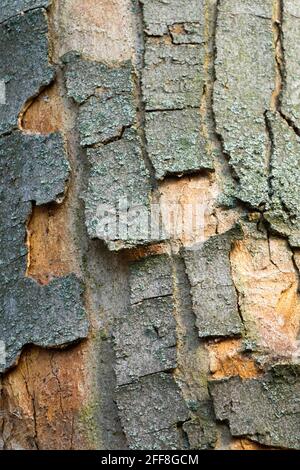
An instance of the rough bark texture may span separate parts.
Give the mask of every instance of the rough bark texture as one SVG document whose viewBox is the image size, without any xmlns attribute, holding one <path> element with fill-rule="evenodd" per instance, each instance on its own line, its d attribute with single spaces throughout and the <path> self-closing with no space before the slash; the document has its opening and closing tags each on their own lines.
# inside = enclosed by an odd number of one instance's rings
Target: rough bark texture
<svg viewBox="0 0 300 470">
<path fill-rule="evenodd" d="M 299 53 L 300 9 L 296 1 L 285 0 L 0 0 L 0 81 L 5 84 L 5 103 L 0 105 L 0 279 L 0 447 L 6 449 L 214 449 L 252 450 L 277 448 L 300 449 L 299 296 L 300 242 L 300 140 Z"/>
</svg>

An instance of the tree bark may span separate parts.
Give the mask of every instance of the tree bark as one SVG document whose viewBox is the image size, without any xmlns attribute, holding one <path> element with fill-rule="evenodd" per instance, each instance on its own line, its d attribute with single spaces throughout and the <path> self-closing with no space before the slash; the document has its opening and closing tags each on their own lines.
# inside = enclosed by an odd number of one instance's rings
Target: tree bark
<svg viewBox="0 0 300 470">
<path fill-rule="evenodd" d="M 291 0 L 2 0 L 0 16 L 0 220 L 1 311 L 0 316 L 0 445 L 4 449 L 204 449 L 248 450 L 300 448 L 299 287 L 300 251 L 300 110 L 299 87 L 300 7 Z"/>
</svg>

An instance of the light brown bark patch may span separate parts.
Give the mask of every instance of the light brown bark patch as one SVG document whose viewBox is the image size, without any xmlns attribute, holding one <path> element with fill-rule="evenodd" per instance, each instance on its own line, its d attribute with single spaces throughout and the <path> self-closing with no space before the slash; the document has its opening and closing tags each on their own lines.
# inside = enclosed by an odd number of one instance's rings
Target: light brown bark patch
<svg viewBox="0 0 300 470">
<path fill-rule="evenodd" d="M 26 275 L 35 279 L 42 284 L 47 284 L 55 277 L 61 277 L 72 272 L 77 272 L 75 260 L 76 260 L 76 251 L 73 240 L 70 225 L 68 204 L 66 202 L 61 205 L 53 204 L 45 206 L 34 207 L 27 229 L 28 262 Z"/>
<path fill-rule="evenodd" d="M 21 357 L 18 366 L 3 378 L 1 399 L 3 439 L 6 449 L 75 449 L 88 448 L 79 418 L 81 408 L 89 397 L 89 388 L 87 384 L 86 369 L 86 345 L 79 345 L 67 350 L 49 351 L 34 347 L 28 348 Z"/>
<path fill-rule="evenodd" d="M 288 358 L 294 354 L 297 349 L 297 335 L 299 330 L 300 316 L 300 302 L 298 290 L 298 278 L 293 264 L 292 253 L 285 240 L 277 238 L 265 239 L 261 237 L 250 238 L 236 242 L 231 255 L 233 278 L 239 294 L 239 301 L 242 314 L 249 336 L 257 342 L 257 347 L 272 356 Z"/>
<path fill-rule="evenodd" d="M 81 0 L 61 0 L 54 5 L 53 15 L 54 19 L 54 49 L 52 52 L 54 62 L 57 62 L 61 56 L 70 51 L 77 51 L 81 53 L 89 59 L 111 63 L 118 61 L 123 61 L 132 59 L 134 50 L 135 36 L 131 11 L 132 11 L 130 0 Z"/>
<path fill-rule="evenodd" d="M 205 174 L 194 176 L 188 176 L 180 178 L 168 178 L 160 185 L 159 190 L 161 194 L 160 202 L 163 225 L 170 235 L 171 240 L 178 241 L 184 246 L 191 246 L 203 242 L 212 236 L 229 230 L 236 222 L 240 216 L 240 211 L 237 209 L 221 209 L 218 205 L 219 190 L 214 176 L 209 174 Z"/>
<path fill-rule="evenodd" d="M 27 105 L 25 109 L 20 116 L 20 128 L 25 132 L 37 134 L 47 134 L 62 130 L 63 120 L 63 104 L 57 84 L 55 84 L 42 91 L 40 95 Z"/>
<path fill-rule="evenodd" d="M 124 256 L 128 262 L 138 261 L 139 260 L 150 256 L 157 255 L 165 254 L 169 252 L 169 245 L 163 243 L 161 244 L 145 246 L 130 250 L 128 250 L 124 252 Z"/>
<path fill-rule="evenodd" d="M 270 447 L 263 446 L 250 440 L 245 438 L 240 438 L 242 439 L 233 439 L 232 443 L 230 446 L 230 450 L 241 451 L 245 450 L 246 451 L 267 450 L 274 450 Z"/>
<path fill-rule="evenodd" d="M 234 340 L 228 339 L 228 340 L 216 342 L 211 342 L 206 345 L 209 355 L 210 372 L 211 372 L 214 379 L 222 379 L 227 377 L 238 376 L 244 379 L 256 377 L 260 374 L 260 371 L 252 358 L 242 353 L 242 345 L 241 340 Z"/>
</svg>

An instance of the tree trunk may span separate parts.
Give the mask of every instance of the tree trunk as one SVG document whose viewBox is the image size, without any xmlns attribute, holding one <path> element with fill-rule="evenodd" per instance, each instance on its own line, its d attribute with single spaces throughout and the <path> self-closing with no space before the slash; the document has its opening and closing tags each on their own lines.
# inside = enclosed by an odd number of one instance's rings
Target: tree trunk
<svg viewBox="0 0 300 470">
<path fill-rule="evenodd" d="M 299 324 L 300 318 L 299 274 L 300 264 L 300 85 L 300 6 L 293 0 L 18 0 L 1 0 L 0 23 L 0 95 L 1 261 L 0 366 L 1 375 L 0 444 L 3 449 L 243 449 L 300 448 Z"/>
</svg>

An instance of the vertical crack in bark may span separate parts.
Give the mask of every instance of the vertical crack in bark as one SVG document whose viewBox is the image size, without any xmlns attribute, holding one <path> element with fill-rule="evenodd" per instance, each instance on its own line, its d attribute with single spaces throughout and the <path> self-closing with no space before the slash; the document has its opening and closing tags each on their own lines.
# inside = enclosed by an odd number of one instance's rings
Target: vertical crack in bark
<svg viewBox="0 0 300 470">
<path fill-rule="evenodd" d="M 289 244 L 290 249 L 292 253 L 292 261 L 294 268 L 296 277 L 298 281 L 297 293 L 299 297 L 300 295 L 300 271 L 298 263 L 296 261 L 296 252 L 294 248 Z M 298 335 L 297 335 L 299 339 L 300 331 L 300 325 L 299 323 Z M 299 361 L 300 356 L 296 359 Z M 300 347 L 300 345 L 298 342 L 299 346 L 297 347 Z M 298 354 L 299 356 L 299 352 L 297 352 Z"/>
<path fill-rule="evenodd" d="M 54 365 L 53 362 L 54 357 L 54 353 L 51 353 L 50 359 L 50 363 L 51 369 L 53 376 L 57 383 L 59 395 L 59 399 L 60 407 L 62 414 L 63 416 L 64 414 L 64 412 L 62 400 L 62 390 L 60 381 Z"/>
<path fill-rule="evenodd" d="M 178 422 L 176 428 L 177 426 L 177 430 L 181 438 L 182 444 L 182 449 L 180 450 L 190 450 L 191 448 L 191 447 L 188 435 L 184 428 L 184 424 L 191 422 L 188 420 L 183 422 Z"/>
<path fill-rule="evenodd" d="M 7 448 L 5 436 L 6 416 L 5 408 L 4 403 L 4 389 L 2 379 L 2 374 L 0 374 L 0 399 L 1 409 L 0 413 L 1 433 L 1 437 L 3 444 L 3 448 L 0 450 L 6 450 Z"/>
<path fill-rule="evenodd" d="M 274 193 L 272 181 L 273 181 L 273 171 L 272 173 L 273 166 L 274 144 L 274 135 L 272 125 L 269 119 L 268 115 L 268 111 L 265 111 L 264 116 L 265 121 L 266 135 L 267 133 L 269 143 L 268 144 L 267 159 L 266 164 L 268 179 L 268 188 L 269 188 L 268 192 L 270 200 L 271 200 Z"/>
<path fill-rule="evenodd" d="M 281 117 L 288 125 L 292 129 L 296 135 L 300 137 L 300 132 L 293 120 L 284 113 L 282 109 L 282 96 L 286 81 L 285 53 L 283 43 L 283 32 L 282 28 L 283 18 L 283 0 L 274 0 L 273 7 L 272 21 L 274 52 L 274 57 L 276 72 L 274 89 L 271 97 L 270 106 L 271 112 L 278 113 Z M 275 138 L 272 123 L 269 117 L 269 113 L 267 110 L 264 114 L 266 130 L 269 141 L 269 147 L 267 163 L 268 178 L 269 196 L 271 202 L 274 195 L 273 180 L 273 160 L 275 149 Z M 286 207 L 284 202 L 279 195 L 282 206 L 289 216 L 291 211 Z M 264 212 L 269 209 L 269 207 L 265 207 Z"/>
<path fill-rule="evenodd" d="M 213 86 L 216 79 L 215 65 L 216 53 L 216 38 L 217 26 L 218 12 L 220 0 L 217 0 L 216 4 L 212 12 L 210 10 L 209 0 L 206 0 L 205 7 L 205 53 L 204 66 L 205 82 L 203 92 L 203 99 L 201 105 L 205 107 L 205 113 L 206 119 L 211 121 L 211 133 L 213 133 L 216 139 L 219 144 L 221 153 L 224 153 L 222 138 L 216 131 L 216 122 L 213 107 Z M 208 128 L 206 128 L 207 135 L 208 137 L 210 133 Z"/>
<path fill-rule="evenodd" d="M 247 205 L 233 194 L 232 190 L 239 179 L 234 167 L 230 163 L 230 155 L 225 149 L 225 145 L 223 137 L 218 131 L 216 118 L 214 108 L 214 89 L 217 79 L 215 63 L 217 56 L 217 46 L 216 42 L 218 25 L 219 9 L 221 0 L 205 0 L 205 33 L 204 31 L 205 41 L 204 72 L 204 82 L 203 93 L 201 103 L 201 113 L 204 117 L 203 122 L 203 129 L 204 135 L 207 140 L 207 150 L 212 154 L 213 158 L 215 173 L 218 184 L 222 190 L 224 200 L 229 199 L 231 203 L 242 209 L 247 209 Z"/>
<path fill-rule="evenodd" d="M 217 174 L 221 178 L 223 174 L 228 175 L 237 181 L 237 176 L 234 170 L 229 163 L 230 156 L 225 150 L 224 141 L 222 135 L 217 130 L 217 125 L 214 110 L 214 85 L 217 79 L 215 66 L 215 62 L 217 54 L 216 38 L 219 12 L 220 0 L 217 0 L 214 6 L 212 5 L 210 0 L 205 0 L 205 52 L 204 69 L 205 79 L 201 109 L 205 116 L 204 123 L 204 129 L 207 139 L 217 148 L 210 150 L 215 153 L 214 161 L 218 168 L 215 168 Z"/>
<path fill-rule="evenodd" d="M 32 411 L 33 427 L 34 431 L 33 440 L 37 450 L 40 450 L 38 436 L 38 428 L 37 417 L 36 400 L 34 392 L 32 393 L 30 390 L 26 375 L 25 373 L 21 372 L 25 385 L 26 390 L 29 397 L 31 401 L 32 407 Z M 26 368 L 26 372 L 30 377 L 29 373 L 28 360 L 28 356 L 26 356 L 25 359 Z"/>
<path fill-rule="evenodd" d="M 141 148 L 144 161 L 150 175 L 154 199 L 158 199 L 157 191 L 158 187 L 157 181 L 155 177 L 155 170 L 147 151 L 147 142 L 145 130 L 145 124 L 146 116 L 145 105 L 143 100 L 142 83 L 142 71 L 144 67 L 144 55 L 145 49 L 144 34 L 143 11 L 143 6 L 139 0 L 136 0 L 135 4 L 136 30 L 137 41 L 135 71 L 134 76 L 136 100 L 137 116 L 137 132 L 141 142 Z"/>
<path fill-rule="evenodd" d="M 285 70 L 284 63 L 284 59 L 282 37 L 282 30 L 283 8 L 283 0 L 274 0 L 272 20 L 273 36 L 276 69 L 275 86 L 272 94 L 271 101 L 271 109 L 274 113 L 276 111 L 280 112 L 281 108 L 281 100 L 284 83 Z"/>
<path fill-rule="evenodd" d="M 214 448 L 216 439 L 216 431 L 211 412 L 211 402 L 207 385 L 209 370 L 209 364 L 208 355 L 204 342 L 199 338 L 198 331 L 196 324 L 196 317 L 191 304 L 190 290 L 191 286 L 185 271 L 185 263 L 179 254 L 173 251 L 170 256 L 172 261 L 175 310 L 176 327 L 177 335 L 177 366 L 173 373 L 174 377 L 180 388 L 183 397 L 189 408 L 190 417 L 185 423 L 177 422 L 177 428 L 180 432 L 182 441 L 186 448 L 195 449 L 199 449 Z"/>
<path fill-rule="evenodd" d="M 176 324 L 176 348 L 177 362 L 177 366 L 174 372 L 174 375 L 180 377 L 180 383 L 184 377 L 184 368 L 182 368 L 181 359 L 182 349 L 186 348 L 185 347 L 185 340 L 186 334 L 182 319 L 180 314 L 181 310 L 178 287 L 178 271 L 175 256 L 172 252 L 172 247 L 170 247 L 171 258 L 172 266 L 173 286 L 174 292 L 173 294 L 174 298 L 174 313 Z"/>
<path fill-rule="evenodd" d="M 273 40 L 274 50 L 275 72 L 275 82 L 270 104 L 270 109 L 273 113 L 278 112 L 285 121 L 286 119 L 281 110 L 281 101 L 285 78 L 284 54 L 283 50 L 282 31 L 283 9 L 283 0 L 274 0 L 273 6 L 272 19 Z M 264 114 L 266 132 L 269 141 L 266 165 L 268 177 L 269 197 L 271 201 L 274 192 L 272 184 L 273 176 L 272 172 L 273 168 L 272 161 L 273 163 L 274 149 L 274 135 L 272 125 L 268 116 L 268 110 L 266 110 Z"/>
<path fill-rule="evenodd" d="M 34 206 L 32 204 L 31 212 L 26 223 L 25 227 L 26 231 L 25 240 L 25 245 L 27 249 L 26 265 L 26 269 L 25 276 L 28 277 L 30 276 L 31 260 L 31 254 L 32 256 L 31 247 L 31 236 L 29 228 L 31 220 L 32 220 L 34 210 Z"/>
<path fill-rule="evenodd" d="M 171 255 L 174 296 L 174 313 L 176 324 L 176 334 L 177 338 L 176 342 L 177 364 L 176 369 L 172 371 L 175 380 L 178 384 L 185 402 L 187 402 L 193 394 L 191 389 L 193 385 L 187 376 L 187 371 L 185 365 L 184 360 L 188 354 L 189 345 L 189 341 L 192 341 L 193 334 L 192 329 L 196 330 L 195 321 L 195 317 L 192 309 L 184 309 L 184 313 L 182 303 L 183 299 L 179 297 L 184 295 L 183 291 L 186 287 L 182 281 L 180 281 L 180 277 L 178 261 L 170 246 Z M 187 432 L 183 429 L 184 422 L 177 422 L 177 430 L 180 436 L 185 449 L 190 449 L 190 444 Z M 178 288 L 179 284 L 182 292 L 180 293 Z M 182 318 L 184 314 L 186 318 Z M 181 269 L 182 271 L 183 266 L 182 264 Z"/>
<path fill-rule="evenodd" d="M 276 68 L 276 83 L 271 102 L 271 109 L 274 111 L 278 111 L 280 115 L 293 130 L 296 135 L 300 137 L 300 130 L 294 122 L 292 118 L 284 113 L 281 106 L 281 100 L 284 87 L 285 87 L 286 79 L 285 51 L 283 42 L 284 38 L 283 34 L 282 25 L 284 13 L 283 6 L 283 0 L 274 0 L 273 13 L 273 21 L 274 43 L 275 56 Z"/>
<path fill-rule="evenodd" d="M 229 256 L 230 274 L 232 281 L 233 286 L 236 293 L 236 297 L 237 301 L 236 303 L 237 307 L 237 311 L 241 321 L 242 327 L 241 326 L 242 330 L 241 336 L 243 334 L 245 330 L 245 325 L 241 308 L 241 305 L 242 303 L 240 299 L 241 299 L 241 295 L 239 290 L 236 284 L 233 273 L 233 266 L 231 258 L 231 254 L 234 248 L 234 244 L 232 244 Z"/>
</svg>

